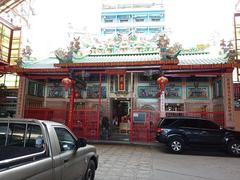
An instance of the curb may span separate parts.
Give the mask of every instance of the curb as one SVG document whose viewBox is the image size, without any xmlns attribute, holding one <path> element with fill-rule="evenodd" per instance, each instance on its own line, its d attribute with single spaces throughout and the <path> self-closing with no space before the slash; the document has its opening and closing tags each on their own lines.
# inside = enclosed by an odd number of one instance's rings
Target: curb
<svg viewBox="0 0 240 180">
<path fill-rule="evenodd" d="M 158 147 L 162 146 L 160 144 L 156 142 L 157 143 L 153 142 L 149 143 L 145 142 L 134 142 L 124 141 L 120 141 L 104 140 L 88 140 L 86 141 L 90 144 L 96 144 L 111 145 L 122 145 L 137 146 L 147 146 L 154 147 Z"/>
</svg>

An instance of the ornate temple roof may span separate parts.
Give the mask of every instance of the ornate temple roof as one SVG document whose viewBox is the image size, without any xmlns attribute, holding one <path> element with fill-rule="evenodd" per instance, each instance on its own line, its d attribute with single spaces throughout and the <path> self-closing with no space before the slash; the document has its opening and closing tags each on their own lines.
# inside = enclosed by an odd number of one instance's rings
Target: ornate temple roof
<svg viewBox="0 0 240 180">
<path fill-rule="evenodd" d="M 179 61 L 179 65 L 189 65 L 206 64 L 226 64 L 228 61 L 228 59 L 223 57 L 223 56 L 218 55 L 218 56 L 214 54 L 208 53 L 201 53 L 197 54 L 180 54 L 178 57 Z"/>
<path fill-rule="evenodd" d="M 140 53 L 118 54 L 100 54 L 88 55 L 82 58 L 73 58 L 73 63 L 67 63 L 59 64 L 59 60 L 55 57 L 51 57 L 38 61 L 24 61 L 23 67 L 27 69 L 42 68 L 50 68 L 65 67 L 88 66 L 92 66 L 96 67 L 99 66 L 118 66 L 131 65 L 131 63 L 134 65 L 154 65 L 152 64 L 159 65 L 187 65 L 216 64 L 228 64 L 228 59 L 222 56 L 204 52 L 200 53 L 180 53 L 177 60 L 171 60 L 173 61 L 165 60 L 161 60 L 159 52 L 150 52 L 148 53 Z"/>
<path fill-rule="evenodd" d="M 52 57 L 38 61 L 31 61 L 30 57 L 23 59 L 21 66 L 22 67 L 21 72 L 36 72 L 40 73 L 41 69 L 45 72 L 53 73 L 56 72 L 77 70 L 78 71 L 104 71 L 113 69 L 116 70 L 132 70 L 136 71 L 141 70 L 141 71 L 148 70 L 172 70 L 189 71 L 193 70 L 204 71 L 209 71 L 213 70 L 219 72 L 223 69 L 232 69 L 233 63 L 229 61 L 229 54 L 225 53 L 220 54 L 218 53 L 210 53 L 205 50 L 209 47 L 188 49 L 183 50 L 180 44 L 176 43 L 172 46 L 169 47 L 169 38 L 165 35 L 159 35 L 159 38 L 154 38 L 148 41 L 144 38 L 140 39 L 136 36 L 131 34 L 131 36 L 117 36 L 112 40 L 106 41 L 103 45 L 97 41 L 99 46 L 89 46 L 89 49 L 80 48 L 80 38 L 75 38 L 70 43 L 68 50 L 65 50 L 60 48 L 55 51 L 55 57 Z M 146 42 L 151 42 L 150 45 Z"/>
</svg>

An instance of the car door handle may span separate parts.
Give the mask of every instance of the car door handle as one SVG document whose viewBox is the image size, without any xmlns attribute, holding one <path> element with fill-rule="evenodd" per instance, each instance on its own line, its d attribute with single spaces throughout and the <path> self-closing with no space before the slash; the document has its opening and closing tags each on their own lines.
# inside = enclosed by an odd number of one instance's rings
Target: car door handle
<svg viewBox="0 0 240 180">
<path fill-rule="evenodd" d="M 207 131 L 201 131 L 201 134 L 207 134 Z"/>
</svg>

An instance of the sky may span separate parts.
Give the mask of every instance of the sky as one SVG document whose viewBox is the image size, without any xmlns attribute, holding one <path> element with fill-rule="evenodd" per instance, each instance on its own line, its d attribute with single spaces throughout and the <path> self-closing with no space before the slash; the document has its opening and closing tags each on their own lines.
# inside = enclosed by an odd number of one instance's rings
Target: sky
<svg viewBox="0 0 240 180">
<path fill-rule="evenodd" d="M 81 29 L 85 28 L 89 33 L 96 34 L 100 32 L 100 26 L 101 0 L 89 0 L 85 1 L 81 0 L 66 0 L 68 1 L 60 0 L 35 0 L 33 5 L 36 15 L 30 18 L 31 25 L 30 29 L 26 30 L 25 38 L 29 40 L 29 44 L 33 50 L 33 55 L 39 58 L 47 58 L 50 54 L 52 52 L 58 48 L 66 48 L 70 40 L 69 37 L 69 32 L 73 31 L 73 29 Z M 238 0 L 164 0 L 166 11 L 166 22 L 167 32 L 171 43 L 179 42 L 185 48 L 195 47 L 198 44 L 219 44 L 218 40 L 222 39 L 229 40 L 234 39 L 233 17 L 235 10 L 235 5 Z M 217 39 L 214 43 L 213 39 Z"/>
</svg>

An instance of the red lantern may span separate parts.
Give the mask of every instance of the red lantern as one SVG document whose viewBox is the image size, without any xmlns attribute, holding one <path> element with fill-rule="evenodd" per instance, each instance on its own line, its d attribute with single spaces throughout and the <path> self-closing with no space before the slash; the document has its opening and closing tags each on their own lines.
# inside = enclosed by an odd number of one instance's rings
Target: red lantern
<svg viewBox="0 0 240 180">
<path fill-rule="evenodd" d="M 80 98 L 80 93 L 79 92 L 75 92 L 75 98 Z"/>
<path fill-rule="evenodd" d="M 70 86 L 71 86 L 72 82 L 72 80 L 68 78 L 63 78 L 65 79 L 61 79 L 63 80 L 61 81 L 63 85 L 65 90 L 67 91 Z"/>
<path fill-rule="evenodd" d="M 159 84 L 161 92 L 164 91 L 165 87 L 165 86 L 168 82 L 168 79 L 166 77 L 162 76 L 157 79 L 157 83 Z"/>
</svg>

